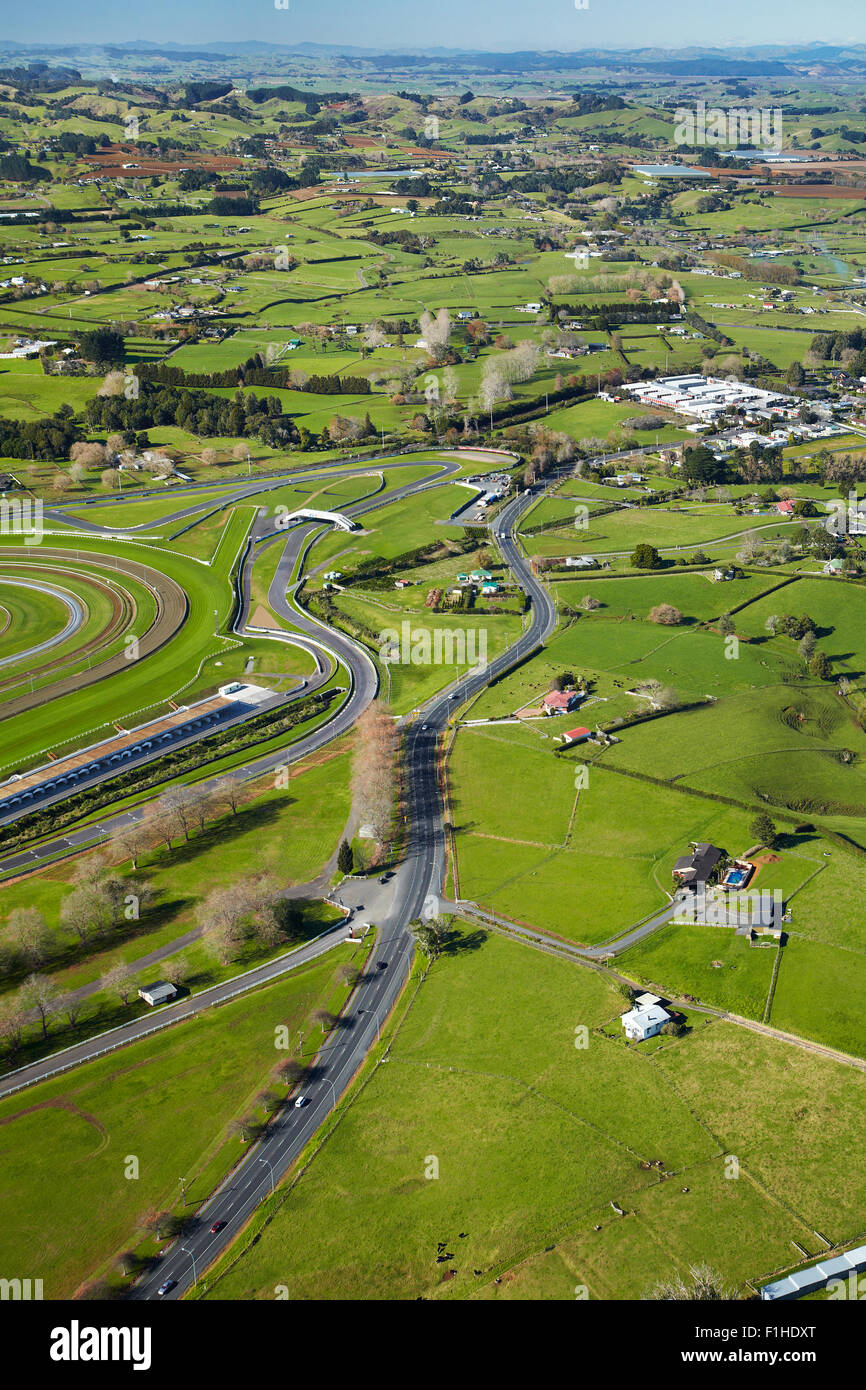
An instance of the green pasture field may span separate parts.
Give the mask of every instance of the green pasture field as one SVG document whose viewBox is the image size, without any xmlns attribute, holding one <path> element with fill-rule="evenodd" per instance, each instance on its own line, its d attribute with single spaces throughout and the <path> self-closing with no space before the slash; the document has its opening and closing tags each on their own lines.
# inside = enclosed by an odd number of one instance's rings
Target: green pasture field
<svg viewBox="0 0 866 1390">
<path fill-rule="evenodd" d="M 846 762 L 840 755 L 858 739 L 854 719 L 833 694 L 814 684 L 800 690 L 773 685 L 763 689 L 730 690 L 720 702 L 625 730 L 621 743 L 605 752 L 605 763 L 677 781 L 708 794 L 733 796 L 751 805 L 763 805 L 772 813 L 773 807 L 805 820 L 823 821 L 829 815 L 849 816 L 848 834 L 861 843 L 866 804 L 866 776 L 857 758 Z"/>
<path fill-rule="evenodd" d="M 308 566 L 318 565 L 338 551 L 345 552 L 360 559 L 376 556 L 389 560 L 435 539 L 444 542 L 456 539 L 463 534 L 459 526 L 448 524 L 451 514 L 471 499 L 472 494 L 457 483 L 446 483 L 426 490 L 414 496 L 384 505 L 360 518 L 361 534 L 349 536 L 345 533 L 329 533 L 314 545 L 309 554 Z"/>
<path fill-rule="evenodd" d="M 311 1034 L 313 1011 L 334 1000 L 337 968 L 353 960 L 363 948 L 341 945 L 325 958 L 255 992 L 0 1103 L 8 1179 L 0 1203 L 6 1205 L 0 1240 L 4 1265 L 19 1267 L 37 1250 L 46 1299 L 71 1298 L 84 1281 L 107 1269 L 115 1254 L 141 1237 L 147 1211 L 171 1209 L 179 1199 L 178 1172 L 185 1176 L 187 1204 L 199 1204 L 230 1170 L 243 1150 L 239 1140 L 227 1131 L 231 1121 L 250 1113 L 259 1090 L 274 1084 L 274 1068 L 290 1054 L 274 1051 L 275 1028 L 284 1024 L 294 1040 L 299 1028 Z M 136 1180 L 127 1180 L 128 1153 L 139 1159 Z"/>
<path fill-rule="evenodd" d="M 45 376 L 38 362 L 20 361 L 0 364 L 0 416 L 25 421 L 37 420 L 54 413 L 62 404 L 70 404 L 78 413 L 95 396 L 102 378 L 74 378 Z"/>
<path fill-rule="evenodd" d="M 814 1039 L 831 1047 L 862 1058 L 866 1055 L 866 1025 L 863 1020 L 866 1001 L 866 951 L 861 937 L 856 947 L 843 948 L 793 935 L 783 950 L 779 976 L 774 993 L 770 1021 L 774 1027 Z M 826 893 L 829 885 L 821 885 Z"/>
<path fill-rule="evenodd" d="M 664 551 L 694 550 L 730 537 L 742 538 L 754 531 L 761 535 L 764 527 L 773 530 L 779 523 L 755 521 L 755 525 L 735 515 L 728 504 L 708 503 L 701 504 L 682 503 L 677 505 L 624 509 L 589 518 L 586 528 L 565 527 L 570 552 L 605 555 L 631 553 L 638 542 L 647 542 Z M 562 539 L 547 531 L 524 539 L 528 553 L 563 553 L 550 548 L 557 539 L 561 547 Z"/>
<path fill-rule="evenodd" d="M 617 964 L 628 977 L 649 988 L 656 984 L 681 996 L 687 994 L 705 1003 L 762 1022 L 778 947 L 751 947 L 747 939 L 737 935 L 733 927 L 672 922 L 617 957 Z M 783 954 L 783 966 L 789 963 Z"/>
<path fill-rule="evenodd" d="M 253 1245 L 238 1242 L 230 1269 L 208 1278 L 208 1299 L 272 1299 L 275 1283 L 286 1283 L 293 1296 L 392 1298 L 536 1297 L 574 1299 L 576 1285 L 586 1285 L 591 1299 L 639 1297 L 655 1282 L 701 1258 L 739 1288 L 789 1258 L 792 1237 L 817 1254 L 816 1226 L 838 1240 L 858 1231 L 863 1175 L 843 1159 L 853 1134 L 862 1129 L 861 1077 L 849 1069 L 727 1025 L 693 1019 L 693 1033 L 651 1054 L 596 1031 L 624 1010 L 602 977 L 463 926 L 451 949 L 435 964 L 393 1040 L 389 1067 L 379 1067 Z M 641 1170 L 640 1160 L 660 1158 L 678 1177 L 667 1184 Z M 724 1156 L 739 1156 L 741 1181 L 725 1181 Z M 576 1020 L 590 1028 L 588 1048 L 574 1048 Z M 454 1255 L 444 1268 L 436 1262 L 438 1240 Z M 846 1175 L 844 1196 L 836 1198 L 839 1161 Z M 611 1199 L 631 1214 L 621 1219 L 610 1210 Z M 821 1182 L 810 1181 L 813 1164 L 822 1168 Z M 480 1126 L 471 1119 L 481 1107 L 487 1120 Z"/>
<path fill-rule="evenodd" d="M 378 635 L 378 644 L 372 647 L 383 676 L 383 694 L 396 713 L 404 714 L 439 690 L 473 669 L 483 660 L 491 661 L 519 637 L 523 621 L 518 614 L 494 614 L 483 611 L 433 613 L 428 610 L 412 608 L 391 601 L 391 593 L 380 595 L 351 590 L 337 599 L 337 609 L 353 624 L 360 624 Z M 380 654 L 385 647 L 396 642 L 400 644 L 400 660 L 385 662 Z M 403 623 L 409 624 L 407 641 L 403 640 Z M 429 641 L 429 652 L 424 644 Z"/>
<path fill-rule="evenodd" d="M 274 789 L 271 779 L 257 783 L 254 797 L 235 814 L 210 823 L 187 843 L 179 839 L 170 851 L 163 846 L 142 857 L 136 873 L 124 862 L 117 870 L 131 880 L 147 880 L 154 899 L 136 922 L 124 923 L 102 939 L 91 937 L 84 948 L 59 920 L 62 903 L 72 886 L 79 861 L 62 862 L 0 888 L 1 941 L 10 915 L 16 908 L 36 906 L 45 916 L 52 938 L 52 956 L 47 967 L 59 991 L 65 993 L 102 979 L 120 961 L 136 970 L 136 962 L 153 951 L 175 945 L 188 967 L 187 986 L 198 991 L 286 950 L 284 943 L 267 950 L 248 943 L 233 966 L 221 967 L 198 939 L 184 946 L 183 938 L 198 927 L 196 909 L 211 890 L 257 873 L 272 877 L 283 886 L 311 882 L 335 849 L 349 815 L 349 758 L 344 748 L 333 756 L 317 759 L 293 769 L 288 790 Z M 37 1024 L 27 1028 L 24 1039 L 26 1059 L 145 1014 L 148 1007 L 137 1000 L 127 1009 L 103 989 L 91 996 L 73 1032 L 52 1023 L 46 1045 Z M 304 905 L 303 935 L 312 935 L 340 917 L 338 911 L 313 899 Z M 23 977 L 20 973 L 4 978 L 4 993 L 17 989 Z M 143 968 L 142 975 L 153 975 L 153 966 Z"/>
<path fill-rule="evenodd" d="M 708 622 L 760 595 L 778 580 L 775 576 L 748 574 L 744 578 L 720 582 L 714 581 L 712 570 L 698 572 L 680 573 L 669 571 L 635 577 L 610 578 L 599 582 L 579 572 L 571 579 L 557 579 L 551 587 L 559 602 L 578 609 L 583 598 L 592 596 L 605 606 L 595 613 L 608 619 L 646 618 L 653 607 L 665 603 L 677 608 L 687 622 Z"/>
<path fill-rule="evenodd" d="M 588 749 L 557 758 L 554 752 L 561 729 L 582 722 L 580 711 L 563 719 L 553 718 L 516 728 L 508 725 L 460 730 L 449 763 L 449 791 L 461 897 L 480 902 L 518 920 L 591 945 L 622 934 L 645 917 L 666 907 L 675 888 L 670 871 L 692 839 L 707 840 L 740 854 L 748 845 L 748 821 L 742 812 L 607 772 L 603 762 L 583 762 Z M 576 786 L 580 768 L 587 785 Z M 502 787 L 512 788 L 515 794 L 503 798 Z"/>
</svg>

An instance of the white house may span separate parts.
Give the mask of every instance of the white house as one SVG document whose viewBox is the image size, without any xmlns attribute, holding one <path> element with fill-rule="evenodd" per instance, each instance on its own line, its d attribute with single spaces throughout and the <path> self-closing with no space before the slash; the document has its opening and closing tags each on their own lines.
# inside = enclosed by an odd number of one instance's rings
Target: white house
<svg viewBox="0 0 866 1390">
<path fill-rule="evenodd" d="M 146 1003 L 152 1007 L 173 999 L 177 994 L 177 989 L 173 984 L 162 981 L 158 981 L 150 985 L 139 989 L 138 994 Z"/>
<path fill-rule="evenodd" d="M 640 1001 L 655 996 L 640 996 L 642 1000 L 635 1001 L 641 1005 L 622 1015 L 621 1022 L 627 1038 L 631 1040 L 645 1040 L 658 1034 L 665 1023 L 670 1021 L 670 1016 L 657 1002 L 644 1005 Z"/>
</svg>

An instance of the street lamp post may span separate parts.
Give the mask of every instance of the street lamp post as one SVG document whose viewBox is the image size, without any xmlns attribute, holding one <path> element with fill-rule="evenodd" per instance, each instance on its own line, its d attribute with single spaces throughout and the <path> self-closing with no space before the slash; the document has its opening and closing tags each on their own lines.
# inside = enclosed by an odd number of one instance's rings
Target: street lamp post
<svg viewBox="0 0 866 1390">
<path fill-rule="evenodd" d="M 271 1195 L 274 1195 L 274 1172 L 272 1162 L 265 1158 L 259 1158 L 257 1161 L 261 1163 L 265 1163 L 269 1166 L 271 1181 Z"/>
<path fill-rule="evenodd" d="M 194 1286 L 197 1285 L 197 1274 L 194 1252 L 188 1248 L 181 1245 L 180 1247 L 185 1253 L 189 1254 L 192 1262 L 194 1281 Z"/>
</svg>

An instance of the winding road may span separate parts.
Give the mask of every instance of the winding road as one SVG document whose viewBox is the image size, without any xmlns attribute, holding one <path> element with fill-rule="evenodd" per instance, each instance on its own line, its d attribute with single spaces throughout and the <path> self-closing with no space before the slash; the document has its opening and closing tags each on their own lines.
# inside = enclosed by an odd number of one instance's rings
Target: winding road
<svg viewBox="0 0 866 1390">
<path fill-rule="evenodd" d="M 443 796 L 439 773 L 440 744 L 456 702 L 464 703 L 538 647 L 555 630 L 556 608 L 548 592 L 532 573 L 515 540 L 514 531 L 523 511 L 535 498 L 526 491 L 507 504 L 495 523 L 499 547 L 515 578 L 530 598 L 530 621 L 521 637 L 492 663 L 462 678 L 455 690 L 441 692 L 421 707 L 416 718 L 405 720 L 404 771 L 407 793 L 407 843 L 405 856 L 392 881 L 393 893 L 388 908 L 377 911 L 378 936 L 363 979 L 338 1026 L 327 1038 L 303 1092 L 306 1102 L 302 1108 L 284 1107 L 267 1132 L 197 1214 L 195 1221 L 133 1290 L 135 1299 L 153 1299 L 165 1280 L 175 1281 L 165 1298 L 179 1299 L 236 1236 L 255 1210 L 294 1163 L 363 1064 L 408 977 L 415 944 L 408 924 L 437 908 L 446 864 Z M 323 639 L 352 667 L 356 691 L 370 692 L 366 664 L 358 662 L 358 649 L 341 635 L 325 628 Z M 270 597 L 273 604 L 292 575 L 304 538 L 293 532 L 286 546 Z M 307 618 L 309 634 L 318 640 L 322 626 Z M 294 624 L 298 613 L 284 602 Z M 215 1233 L 210 1227 L 217 1222 L 226 1223 Z"/>
<path fill-rule="evenodd" d="M 403 721 L 407 826 L 405 855 L 385 893 L 369 883 L 362 887 L 379 930 L 365 972 L 339 1024 L 325 1039 L 303 1090 L 304 1106 L 286 1106 L 157 1264 L 136 1285 L 132 1297 L 152 1300 L 165 1280 L 175 1281 L 166 1298 L 180 1298 L 238 1233 L 254 1211 L 286 1173 L 357 1074 L 407 980 L 415 946 L 409 923 L 438 911 L 446 864 L 443 793 L 440 778 L 441 744 L 454 710 L 537 649 L 554 630 L 557 614 L 552 597 L 531 570 L 514 537 L 522 513 L 538 499 L 538 487 L 509 501 L 492 524 L 502 556 L 529 600 L 529 618 L 519 639 L 495 660 L 464 675 L 453 689 L 440 692 Z M 304 555 L 320 524 L 300 524 L 287 533 L 268 531 L 269 520 L 260 513 L 241 564 L 235 632 L 244 632 L 249 619 L 251 566 L 257 547 L 284 543 L 268 597 L 271 607 L 295 629 L 284 640 L 307 644 L 319 656 L 319 670 L 305 690 L 329 680 L 337 661 L 351 674 L 350 692 L 334 719 L 287 748 L 251 761 L 231 775 L 242 781 L 308 755 L 348 730 L 378 692 L 378 672 L 368 653 L 345 634 L 320 623 L 290 601 Z M 140 813 L 132 810 L 16 857 L 22 868 L 106 836 Z M 425 488 L 440 486 L 459 468 L 465 454 L 445 463 L 438 475 L 341 508 L 353 518 Z M 100 1043 L 97 1038 L 77 1049 L 73 1065 L 98 1054 Z M 51 1068 L 51 1057 L 27 1070 L 30 1084 Z M 197 509 L 186 507 L 169 520 L 177 522 Z M 235 490 L 233 501 L 262 487 Z M 323 941 L 311 949 L 326 949 L 330 942 Z M 14 867 L 9 859 L 0 868 Z"/>
</svg>

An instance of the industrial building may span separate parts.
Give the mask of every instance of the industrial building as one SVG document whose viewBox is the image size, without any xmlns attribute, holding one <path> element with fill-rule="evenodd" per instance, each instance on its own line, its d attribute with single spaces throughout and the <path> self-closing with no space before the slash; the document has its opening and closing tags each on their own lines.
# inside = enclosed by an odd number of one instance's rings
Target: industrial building
<svg viewBox="0 0 866 1390">
<path fill-rule="evenodd" d="M 745 383 L 692 374 L 624 385 L 621 389 L 649 407 L 663 407 L 707 423 L 730 409 L 740 409 L 751 415 L 768 417 L 774 413 L 786 414 L 797 411 L 801 403 L 793 398 L 754 387 Z"/>
</svg>

